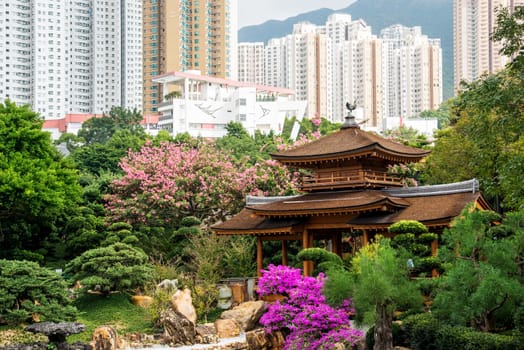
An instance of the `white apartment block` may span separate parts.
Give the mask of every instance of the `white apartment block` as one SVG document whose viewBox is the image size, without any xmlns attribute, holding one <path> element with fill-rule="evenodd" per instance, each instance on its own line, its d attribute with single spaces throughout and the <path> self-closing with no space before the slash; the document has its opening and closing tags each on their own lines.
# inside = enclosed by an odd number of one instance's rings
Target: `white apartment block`
<svg viewBox="0 0 524 350">
<path fill-rule="evenodd" d="M 490 40 L 491 35 L 495 29 L 496 23 L 496 10 L 500 7 L 504 7 L 509 8 L 511 12 L 516 6 L 524 6 L 524 0 L 454 0 L 453 7 L 454 67 L 454 83 L 455 91 L 458 91 L 461 81 L 471 82 L 477 79 L 484 73 L 494 73 L 502 69 L 508 61 L 508 58 L 499 54 L 501 45 Z"/>
<path fill-rule="evenodd" d="M 201 75 L 199 71 L 191 71 L 179 72 L 175 71 L 157 77 L 152 81 L 163 85 L 164 91 L 179 91 L 181 95 L 165 99 L 158 107 L 160 114 L 158 121 L 158 128 L 166 130 L 173 135 L 186 132 L 195 137 L 216 138 L 227 135 L 226 125 L 230 122 L 240 122 L 251 136 L 256 131 L 279 134 L 282 130 L 286 118 L 296 117 L 299 121 L 303 118 L 307 102 L 293 100 L 294 91 L 289 89 L 259 85 L 227 79 Z"/>
<path fill-rule="evenodd" d="M 380 31 L 383 44 L 383 82 L 385 102 L 384 113 L 385 117 L 400 117 L 405 118 L 417 116 L 424 110 L 436 109 L 442 101 L 442 69 L 440 41 L 436 39 L 430 39 L 421 33 L 421 27 L 405 27 L 401 25 L 394 25 Z"/>
<path fill-rule="evenodd" d="M 17 104 L 28 104 L 46 120 L 63 119 L 66 114 L 73 113 L 99 114 L 108 111 L 114 106 L 141 108 L 142 61 L 141 56 L 141 0 L 112 1 L 86 0 L 63 1 L 59 0 L 11 0 L 0 4 L 0 99 L 9 98 Z M 121 52 L 128 49 L 125 55 Z"/>
<path fill-rule="evenodd" d="M 238 80 L 242 82 L 248 82 L 262 85 L 265 83 L 264 76 L 264 70 L 265 66 L 264 59 L 264 42 L 246 42 L 238 44 Z"/>
</svg>

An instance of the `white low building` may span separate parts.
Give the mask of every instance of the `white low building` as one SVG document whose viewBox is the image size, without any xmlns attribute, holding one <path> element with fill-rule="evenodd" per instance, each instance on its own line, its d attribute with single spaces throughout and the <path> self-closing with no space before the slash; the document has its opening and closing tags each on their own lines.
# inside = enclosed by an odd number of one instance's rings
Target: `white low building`
<svg viewBox="0 0 524 350">
<path fill-rule="evenodd" d="M 281 134 L 285 119 L 295 116 L 298 120 L 302 120 L 306 109 L 307 101 L 294 101 L 295 92 L 290 89 L 266 86 L 232 80 L 201 75 L 199 71 L 176 72 L 176 71 L 156 77 L 153 82 L 163 84 L 163 91 L 171 91 L 170 95 L 165 96 L 158 109 L 160 114 L 158 124 L 159 129 L 165 129 L 173 135 L 187 132 L 194 137 L 217 138 L 227 135 L 225 127 L 230 122 L 240 122 L 250 135 L 254 135 L 255 129 L 265 133 L 272 131 L 276 134 Z"/>
</svg>

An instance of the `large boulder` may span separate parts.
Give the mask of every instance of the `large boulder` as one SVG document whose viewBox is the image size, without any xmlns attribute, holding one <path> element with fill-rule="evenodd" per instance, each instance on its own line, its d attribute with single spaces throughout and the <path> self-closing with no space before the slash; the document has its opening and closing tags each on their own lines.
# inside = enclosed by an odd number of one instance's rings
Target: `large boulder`
<svg viewBox="0 0 524 350">
<path fill-rule="evenodd" d="M 111 326 L 100 326 L 95 329 L 92 336 L 90 344 L 93 348 L 93 350 L 115 350 L 119 349 L 123 347 L 115 328 Z"/>
<path fill-rule="evenodd" d="M 192 303 L 191 291 L 187 288 L 182 290 L 177 290 L 174 294 L 171 299 L 172 308 L 178 313 L 182 315 L 190 321 L 196 326 L 197 316 L 196 311 Z"/>
<path fill-rule="evenodd" d="M 164 330 L 164 336 L 170 346 L 191 345 L 195 343 L 195 338 L 196 334 L 195 323 L 190 320 L 182 314 L 170 308 L 168 308 L 160 312 L 159 323 Z"/>
<path fill-rule="evenodd" d="M 50 343 L 54 344 L 57 349 L 67 349 L 68 345 L 66 340 L 67 336 L 85 331 L 86 327 L 85 325 L 77 322 L 63 322 L 59 323 L 49 322 L 42 322 L 36 323 L 30 325 L 25 328 L 26 331 L 34 333 L 41 333 L 47 336 Z"/>
<path fill-rule="evenodd" d="M 267 333 L 264 329 L 259 328 L 246 333 L 246 341 L 248 344 L 250 350 L 282 350 L 284 346 L 285 340 L 284 336 L 280 331 L 276 331 L 271 333 Z"/>
<path fill-rule="evenodd" d="M 196 342 L 200 344 L 214 344 L 219 342 L 220 340 L 215 327 L 212 323 L 208 323 L 210 324 L 200 324 L 196 326 Z"/>
<path fill-rule="evenodd" d="M 220 317 L 222 319 L 231 319 L 236 321 L 240 326 L 243 331 L 250 331 L 256 327 L 261 317 L 267 310 L 267 304 L 263 301 L 249 301 L 240 304 L 232 309 L 223 312 Z"/>
<path fill-rule="evenodd" d="M 230 338 L 239 336 L 241 332 L 241 329 L 239 325 L 235 320 L 229 319 L 217 319 L 214 323 L 217 333 L 220 338 Z"/>
</svg>

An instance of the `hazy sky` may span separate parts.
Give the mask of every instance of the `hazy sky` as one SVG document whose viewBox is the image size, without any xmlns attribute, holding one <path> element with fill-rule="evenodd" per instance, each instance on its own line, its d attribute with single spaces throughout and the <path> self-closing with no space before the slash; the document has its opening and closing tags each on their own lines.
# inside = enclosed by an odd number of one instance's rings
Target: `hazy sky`
<svg viewBox="0 0 524 350">
<path fill-rule="evenodd" d="M 250 25 L 259 24 L 270 19 L 284 19 L 302 13 L 321 8 L 340 9 L 348 6 L 355 0 L 257 0 L 238 0 L 238 28 Z"/>
</svg>

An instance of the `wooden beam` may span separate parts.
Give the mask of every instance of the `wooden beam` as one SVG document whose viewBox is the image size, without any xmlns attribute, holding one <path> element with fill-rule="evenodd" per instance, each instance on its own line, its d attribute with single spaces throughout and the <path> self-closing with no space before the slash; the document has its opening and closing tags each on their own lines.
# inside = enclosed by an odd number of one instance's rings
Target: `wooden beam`
<svg viewBox="0 0 524 350">
<path fill-rule="evenodd" d="M 282 243 L 282 265 L 287 266 L 288 264 L 288 242 L 287 240 L 283 240 Z"/>
<path fill-rule="evenodd" d="M 257 276 L 260 278 L 262 274 L 261 273 L 261 272 L 263 268 L 263 242 L 261 236 L 257 237 Z"/>
<path fill-rule="evenodd" d="M 363 232 L 362 244 L 363 246 L 367 246 L 369 242 L 368 239 L 368 235 L 367 230 L 362 230 Z"/>
</svg>

